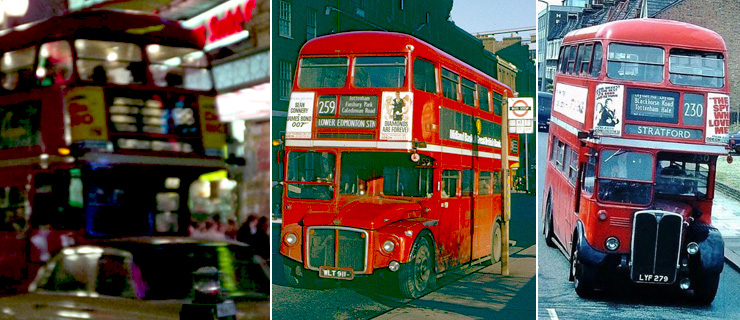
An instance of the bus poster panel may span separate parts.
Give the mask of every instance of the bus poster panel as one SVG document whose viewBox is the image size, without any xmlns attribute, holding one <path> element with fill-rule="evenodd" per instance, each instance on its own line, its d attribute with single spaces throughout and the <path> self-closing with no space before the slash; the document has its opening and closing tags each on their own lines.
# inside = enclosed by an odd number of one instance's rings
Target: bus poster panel
<svg viewBox="0 0 740 320">
<path fill-rule="evenodd" d="M 613 22 L 587 28 L 570 33 L 564 38 L 555 83 L 543 204 L 543 221 L 547 244 L 559 248 L 571 261 L 570 277 L 579 296 L 587 296 L 603 286 L 611 278 L 629 278 L 633 283 L 670 286 L 693 291 L 696 300 L 709 305 L 714 299 L 723 265 L 723 239 L 711 220 L 715 180 L 715 167 L 718 156 L 726 153 L 729 112 L 729 89 L 726 65 L 727 52 L 723 39 L 715 32 L 690 24 L 654 19 L 636 19 Z M 638 30 L 652 30 L 648 34 Z"/>
<path fill-rule="evenodd" d="M 25 291 L 37 268 L 63 247 L 104 237 L 171 234 L 188 235 L 191 221 L 220 214 L 225 218 L 234 212 L 234 195 L 214 186 L 222 181 L 227 175 L 206 175 L 224 169 L 225 131 L 216 114 L 208 57 L 202 52 L 203 39 L 191 31 L 153 15 L 99 10 L 90 10 L 52 18 L 3 34 L 0 51 L 3 56 L 0 66 L 2 91 L 0 138 L 0 212 L 4 218 L 0 224 L 0 286 L 11 292 Z"/>
<path fill-rule="evenodd" d="M 499 260 L 501 256 L 501 144 L 501 112 L 505 99 L 513 94 L 510 88 L 412 36 L 385 32 L 350 32 L 316 38 L 308 42 L 301 51 L 287 119 L 283 202 L 284 206 L 280 251 L 284 258 L 284 272 L 289 285 L 309 286 L 324 278 L 349 280 L 381 273 L 398 280 L 398 289 L 404 296 L 417 297 L 435 284 L 437 274 L 461 264 L 483 259 Z M 510 167 L 518 162 L 518 150 L 509 150 Z M 516 147 L 517 134 L 506 135 Z"/>
</svg>

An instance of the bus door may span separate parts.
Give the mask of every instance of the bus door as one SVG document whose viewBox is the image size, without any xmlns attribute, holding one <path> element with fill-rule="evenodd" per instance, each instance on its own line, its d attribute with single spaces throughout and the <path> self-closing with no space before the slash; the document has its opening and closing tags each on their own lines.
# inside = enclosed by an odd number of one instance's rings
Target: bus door
<svg viewBox="0 0 740 320">
<path fill-rule="evenodd" d="M 553 148 L 557 148 L 553 153 L 555 167 L 562 174 L 563 178 L 552 179 L 552 191 L 551 198 L 553 206 L 553 224 L 554 230 L 557 234 L 559 239 L 566 239 L 570 240 L 570 236 L 573 230 L 575 214 L 576 210 L 575 206 L 576 198 L 575 186 L 578 175 L 578 153 L 569 146 L 561 141 L 557 141 L 557 145 L 553 141 Z M 569 242 L 562 245 L 568 246 Z"/>
<path fill-rule="evenodd" d="M 460 263 L 459 251 L 463 245 L 463 234 L 471 232 L 468 229 L 463 230 L 462 227 L 466 222 L 463 216 L 462 208 L 465 201 L 460 195 L 461 170 L 443 170 L 440 182 L 440 208 L 439 249 L 441 257 L 445 267 L 452 267 Z"/>
<path fill-rule="evenodd" d="M 491 171 L 480 171 L 478 175 L 477 184 L 478 186 L 477 193 L 473 195 L 473 238 L 472 242 L 473 250 L 473 254 L 472 259 L 477 259 L 486 256 L 490 251 L 492 227 L 493 227 L 494 206 L 493 185 L 493 177 Z"/>
<path fill-rule="evenodd" d="M 474 201 L 473 193 L 474 187 L 474 170 L 470 169 L 462 169 L 460 194 L 461 196 L 460 207 L 460 242 L 458 256 L 461 262 L 465 262 L 470 261 L 473 250 L 473 245 L 474 233 L 478 227 L 478 221 L 475 220 Z"/>
</svg>

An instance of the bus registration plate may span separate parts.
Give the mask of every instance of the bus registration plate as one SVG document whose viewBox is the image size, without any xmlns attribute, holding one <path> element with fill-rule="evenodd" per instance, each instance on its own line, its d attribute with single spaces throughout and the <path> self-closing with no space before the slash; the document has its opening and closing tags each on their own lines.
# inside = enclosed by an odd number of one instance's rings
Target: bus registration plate
<svg viewBox="0 0 740 320">
<path fill-rule="evenodd" d="M 670 279 L 670 277 L 665 275 L 653 274 L 638 274 L 637 277 L 636 282 L 645 283 L 661 283 L 665 284 L 669 283 Z"/>
<path fill-rule="evenodd" d="M 325 278 L 329 278 L 347 280 L 352 280 L 354 277 L 353 270 L 348 268 L 340 268 L 321 266 L 319 269 L 319 276 Z"/>
</svg>

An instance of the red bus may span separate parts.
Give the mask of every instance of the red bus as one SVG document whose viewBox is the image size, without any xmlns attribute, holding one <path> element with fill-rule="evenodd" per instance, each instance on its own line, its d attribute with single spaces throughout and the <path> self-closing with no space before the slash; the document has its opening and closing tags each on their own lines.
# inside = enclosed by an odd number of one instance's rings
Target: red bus
<svg viewBox="0 0 740 320">
<path fill-rule="evenodd" d="M 557 246 L 571 261 L 570 277 L 578 295 L 586 296 L 605 285 L 608 278 L 628 279 L 635 284 L 675 287 L 693 292 L 697 301 L 708 304 L 713 301 L 724 262 L 723 239 L 711 220 L 715 178 L 715 167 L 718 155 L 726 154 L 727 134 L 729 123 L 729 85 L 726 62 L 727 53 L 723 39 L 713 31 L 681 22 L 653 19 L 633 19 L 608 23 L 573 31 L 564 37 L 555 82 L 543 205 L 543 222 L 548 246 Z"/>
<path fill-rule="evenodd" d="M 0 287 L 20 290 L 34 277 L 36 268 L 61 248 L 91 238 L 177 233 L 187 234 L 192 208 L 198 208 L 202 199 L 191 197 L 191 184 L 203 174 L 225 168 L 223 157 L 225 135 L 216 113 L 209 61 L 201 49 L 204 41 L 191 31 L 152 15 L 93 10 L 74 13 L 15 28 L 0 34 L 0 119 L 0 210 L 3 214 L 0 235 Z"/>
<path fill-rule="evenodd" d="M 456 266 L 493 255 L 494 262 L 500 258 L 501 228 L 501 108 L 512 93 L 510 88 L 451 56 L 409 35 L 384 32 L 350 32 L 316 38 L 305 44 L 300 53 L 298 70 L 290 102 L 285 145 L 284 209 L 280 251 L 284 258 L 284 272 L 289 284 L 310 286 L 318 278 L 350 279 L 380 273 L 397 278 L 401 294 L 415 298 L 435 283 L 437 274 Z M 510 166 L 518 159 L 518 153 L 512 153 Z M 509 135 L 513 145 L 518 142 L 516 135 Z"/>
</svg>

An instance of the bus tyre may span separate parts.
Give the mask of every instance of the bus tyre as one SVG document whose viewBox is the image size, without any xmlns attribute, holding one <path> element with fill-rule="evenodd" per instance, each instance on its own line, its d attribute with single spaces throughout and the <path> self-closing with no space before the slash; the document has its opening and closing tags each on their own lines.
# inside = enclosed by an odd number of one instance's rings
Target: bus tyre
<svg viewBox="0 0 740 320">
<path fill-rule="evenodd" d="M 545 216 L 543 226 L 543 231 L 545 235 L 545 243 L 550 247 L 555 247 L 554 238 L 553 224 L 552 213 L 552 199 L 549 194 L 546 204 Z"/>
<path fill-rule="evenodd" d="M 294 287 L 308 288 L 314 286 L 314 281 L 316 277 L 306 270 L 298 263 L 294 261 L 287 258 L 283 258 L 283 270 L 284 276 L 288 285 Z"/>
<path fill-rule="evenodd" d="M 584 298 L 589 297 L 593 294 L 594 288 L 593 280 L 589 277 L 591 271 L 588 266 L 584 265 L 580 262 L 578 257 L 579 253 L 578 246 L 578 242 L 574 246 L 571 256 L 571 261 L 570 272 L 571 278 L 574 283 L 574 288 L 578 296 Z"/>
<path fill-rule="evenodd" d="M 720 278 L 720 274 L 709 273 L 705 273 L 696 277 L 693 290 L 694 292 L 694 298 L 697 303 L 703 305 L 707 305 L 711 304 L 714 299 L 716 295 L 719 283 Z"/>
<path fill-rule="evenodd" d="M 496 220 L 493 227 L 491 245 L 491 263 L 493 264 L 498 262 L 501 260 L 502 248 L 501 246 L 502 242 L 502 234 L 500 221 Z"/>
<path fill-rule="evenodd" d="M 399 286 L 400 292 L 403 296 L 414 299 L 420 297 L 425 290 L 433 288 L 436 284 L 436 275 L 434 271 L 434 259 L 430 243 L 426 236 L 419 236 L 415 242 L 410 257 L 409 262 L 403 266 L 399 272 Z"/>
</svg>

